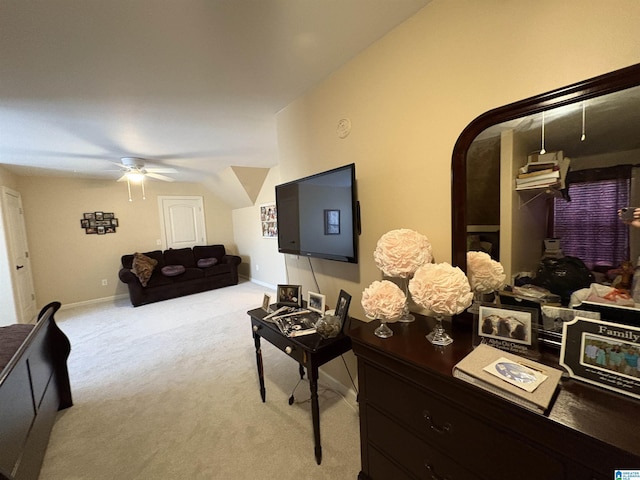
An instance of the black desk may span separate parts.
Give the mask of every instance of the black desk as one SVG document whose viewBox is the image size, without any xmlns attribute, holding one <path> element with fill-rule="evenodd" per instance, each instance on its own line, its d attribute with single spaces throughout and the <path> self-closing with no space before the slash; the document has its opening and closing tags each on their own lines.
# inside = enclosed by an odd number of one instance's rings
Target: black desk
<svg viewBox="0 0 640 480">
<path fill-rule="evenodd" d="M 263 364 L 260 343 L 260 339 L 263 338 L 298 362 L 300 377 L 304 377 L 304 368 L 306 368 L 310 386 L 315 454 L 317 464 L 321 464 L 322 452 L 320 438 L 320 430 L 319 409 L 317 389 L 318 373 L 319 367 L 351 349 L 351 338 L 341 333 L 333 339 L 322 339 L 318 333 L 290 338 L 281 333 L 276 325 L 262 319 L 268 314 L 261 307 L 247 312 L 251 319 L 260 387 L 260 393 L 263 403 L 266 399 L 266 393 L 264 381 Z"/>
</svg>

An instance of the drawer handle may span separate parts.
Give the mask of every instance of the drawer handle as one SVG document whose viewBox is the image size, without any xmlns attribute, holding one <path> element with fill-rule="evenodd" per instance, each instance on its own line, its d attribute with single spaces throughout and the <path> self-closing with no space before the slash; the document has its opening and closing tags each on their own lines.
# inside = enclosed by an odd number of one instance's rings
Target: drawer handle
<svg viewBox="0 0 640 480">
<path fill-rule="evenodd" d="M 425 410 L 423 414 L 425 421 L 429 426 L 431 430 L 432 430 L 439 434 L 451 433 L 452 429 L 452 424 L 446 423 L 441 427 L 435 424 L 429 412 Z"/>
<path fill-rule="evenodd" d="M 434 467 L 428 463 L 425 463 L 425 466 L 427 469 L 431 479 L 434 480 L 451 480 L 451 477 L 447 476 L 444 477 L 437 474 Z"/>
</svg>

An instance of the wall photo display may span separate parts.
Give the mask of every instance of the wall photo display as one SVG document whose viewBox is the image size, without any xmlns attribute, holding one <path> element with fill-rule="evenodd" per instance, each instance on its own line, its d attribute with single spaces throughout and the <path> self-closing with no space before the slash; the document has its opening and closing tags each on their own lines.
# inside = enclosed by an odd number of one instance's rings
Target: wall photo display
<svg viewBox="0 0 640 480">
<path fill-rule="evenodd" d="M 264 204 L 260 206 L 260 215 L 262 235 L 263 238 L 277 238 L 278 234 L 277 225 L 277 212 L 275 203 L 271 203 L 269 204 Z"/>
<path fill-rule="evenodd" d="M 99 212 L 92 212 L 84 213 L 82 219 L 80 220 L 81 224 L 81 228 L 85 229 L 85 234 L 96 234 L 100 235 L 110 233 L 115 233 L 119 224 L 118 220 L 112 212 L 106 213 L 101 211 Z"/>
</svg>

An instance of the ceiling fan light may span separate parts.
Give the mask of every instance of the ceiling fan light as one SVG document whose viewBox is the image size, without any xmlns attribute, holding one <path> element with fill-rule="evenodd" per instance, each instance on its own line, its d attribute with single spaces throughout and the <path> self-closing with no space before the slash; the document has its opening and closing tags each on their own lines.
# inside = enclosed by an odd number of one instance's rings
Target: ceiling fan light
<svg viewBox="0 0 640 480">
<path fill-rule="evenodd" d="M 128 180 L 134 183 L 141 183 L 144 177 L 144 174 L 137 172 L 128 172 L 130 173 L 126 173 Z"/>
</svg>

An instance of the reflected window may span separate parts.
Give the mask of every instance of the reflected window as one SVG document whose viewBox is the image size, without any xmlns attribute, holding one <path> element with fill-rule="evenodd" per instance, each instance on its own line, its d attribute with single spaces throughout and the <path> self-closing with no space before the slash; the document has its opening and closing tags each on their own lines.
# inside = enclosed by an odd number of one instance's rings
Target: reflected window
<svg viewBox="0 0 640 480">
<path fill-rule="evenodd" d="M 619 220 L 617 213 L 618 209 L 629 204 L 630 173 L 627 169 L 627 173 L 608 175 L 608 179 L 594 180 L 596 176 L 603 177 L 602 173 L 587 172 L 572 179 L 569 190 L 570 202 L 555 198 L 554 207 L 553 236 L 561 239 L 561 247 L 564 255 L 580 258 L 590 269 L 602 271 L 620 266 L 623 262 L 629 260 L 629 227 Z"/>
</svg>

